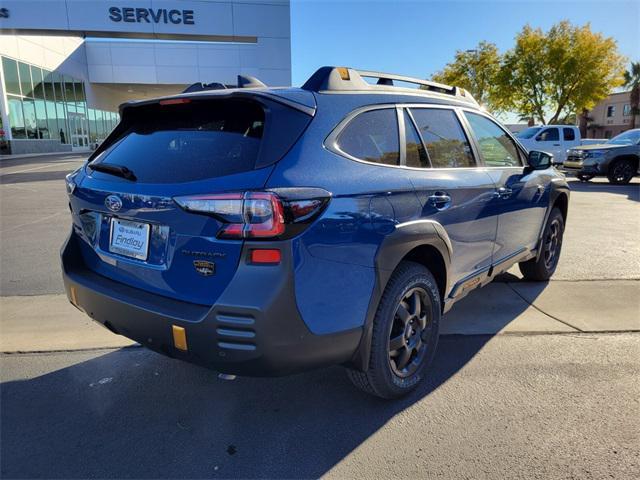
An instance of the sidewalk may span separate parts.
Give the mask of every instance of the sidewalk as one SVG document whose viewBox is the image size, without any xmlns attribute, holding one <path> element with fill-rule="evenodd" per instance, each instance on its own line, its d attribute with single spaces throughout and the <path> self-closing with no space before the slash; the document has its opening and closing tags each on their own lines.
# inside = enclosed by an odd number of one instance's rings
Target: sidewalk
<svg viewBox="0 0 640 480">
<path fill-rule="evenodd" d="M 453 307 L 443 321 L 441 330 L 444 335 L 477 335 L 549 333 L 640 331 L 640 280 L 608 280 L 604 281 L 553 281 L 547 284 L 522 282 L 504 283 L 495 282 L 472 293 Z M 93 322 L 85 315 L 70 305 L 64 295 L 0 297 L 0 352 L 74 350 L 102 348 L 117 348 L 135 344 L 124 337 L 117 336 Z"/>
</svg>

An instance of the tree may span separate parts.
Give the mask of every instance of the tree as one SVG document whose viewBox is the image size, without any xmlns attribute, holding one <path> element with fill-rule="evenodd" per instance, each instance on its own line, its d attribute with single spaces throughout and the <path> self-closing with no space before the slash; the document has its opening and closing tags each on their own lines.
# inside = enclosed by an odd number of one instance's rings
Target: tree
<svg viewBox="0 0 640 480">
<path fill-rule="evenodd" d="M 493 109 L 497 106 L 494 102 L 494 95 L 496 88 L 496 78 L 500 69 L 500 55 L 495 44 L 483 41 L 479 43 L 475 49 L 456 52 L 454 61 L 446 65 L 442 71 L 438 72 L 433 76 L 433 80 L 440 83 L 458 86 L 469 91 L 480 104 Z"/>
<path fill-rule="evenodd" d="M 640 114 L 640 62 L 632 62 L 630 70 L 627 70 L 624 75 L 624 87 L 630 88 L 631 118 L 630 128 L 633 129 L 636 127 L 635 122 L 635 117 Z"/>
<path fill-rule="evenodd" d="M 516 36 L 516 46 L 504 54 L 500 73 L 497 78 L 498 87 L 495 97 L 500 108 L 514 111 L 524 116 L 533 116 L 544 124 L 557 122 L 570 114 L 592 108 L 597 102 L 603 99 L 615 88 L 623 84 L 624 59 L 618 52 L 615 40 L 591 31 L 590 25 L 573 26 L 567 21 L 561 21 L 545 33 L 540 29 L 534 29 L 528 25 Z"/>
</svg>

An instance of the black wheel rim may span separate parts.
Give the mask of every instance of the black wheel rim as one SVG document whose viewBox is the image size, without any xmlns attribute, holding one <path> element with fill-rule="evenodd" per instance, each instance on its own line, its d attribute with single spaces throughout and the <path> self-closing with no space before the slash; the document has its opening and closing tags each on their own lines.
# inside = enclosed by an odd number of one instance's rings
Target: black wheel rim
<svg viewBox="0 0 640 480">
<path fill-rule="evenodd" d="M 398 376 L 404 378 L 413 375 L 423 362 L 427 352 L 433 325 L 432 310 L 432 304 L 429 296 L 424 288 L 416 287 L 407 291 L 400 301 L 396 309 L 389 337 L 389 363 L 394 373 Z"/>
<path fill-rule="evenodd" d="M 625 162 L 619 162 L 614 165 L 613 170 L 613 177 L 616 182 L 625 182 L 629 180 L 633 175 L 633 167 L 630 162 L 623 161 Z"/>
<path fill-rule="evenodd" d="M 545 266 L 549 271 L 554 267 L 558 260 L 562 239 L 562 227 L 560 221 L 556 218 L 551 223 L 545 239 L 544 250 L 544 260 Z"/>
</svg>

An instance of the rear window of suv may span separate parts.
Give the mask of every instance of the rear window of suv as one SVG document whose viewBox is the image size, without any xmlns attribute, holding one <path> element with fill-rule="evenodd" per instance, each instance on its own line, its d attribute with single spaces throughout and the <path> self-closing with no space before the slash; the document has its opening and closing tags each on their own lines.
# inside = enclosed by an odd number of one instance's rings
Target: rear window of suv
<svg viewBox="0 0 640 480">
<path fill-rule="evenodd" d="M 399 165 L 400 155 L 399 150 L 399 135 L 396 110 L 388 108 L 368 111 L 355 116 L 339 135 L 337 141 L 338 149 L 360 160 L 388 165 Z"/>
<path fill-rule="evenodd" d="M 143 107 L 133 107 L 140 110 L 132 113 L 131 124 L 125 133 L 95 159 L 91 163 L 113 164 L 126 167 L 134 173 L 140 183 L 172 183 L 192 181 L 244 172 L 255 168 L 265 125 L 265 113 L 261 105 L 256 102 L 244 100 L 217 100 L 165 105 L 154 104 Z"/>
</svg>

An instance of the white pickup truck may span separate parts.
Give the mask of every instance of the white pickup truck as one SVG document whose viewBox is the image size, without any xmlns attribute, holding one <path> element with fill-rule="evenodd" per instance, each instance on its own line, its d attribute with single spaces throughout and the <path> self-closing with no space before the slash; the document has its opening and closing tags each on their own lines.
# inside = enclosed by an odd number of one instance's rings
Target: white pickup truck
<svg viewBox="0 0 640 480">
<path fill-rule="evenodd" d="M 581 135 L 578 127 L 569 125 L 543 125 L 530 127 L 516 134 L 517 138 L 523 146 L 529 150 L 538 150 L 548 152 L 553 154 L 555 163 L 563 164 L 566 158 L 567 150 L 578 146 L 585 145 L 602 143 L 606 142 L 606 139 L 581 139 Z"/>
</svg>

